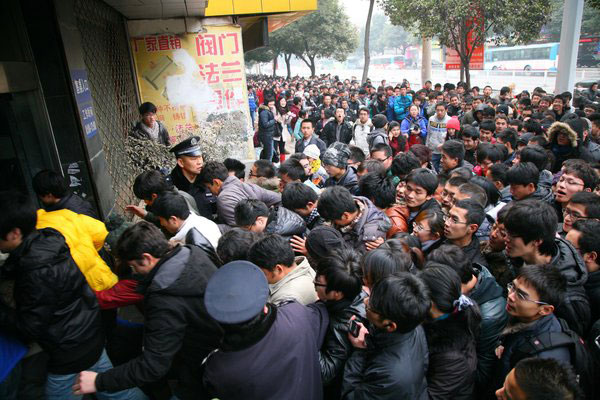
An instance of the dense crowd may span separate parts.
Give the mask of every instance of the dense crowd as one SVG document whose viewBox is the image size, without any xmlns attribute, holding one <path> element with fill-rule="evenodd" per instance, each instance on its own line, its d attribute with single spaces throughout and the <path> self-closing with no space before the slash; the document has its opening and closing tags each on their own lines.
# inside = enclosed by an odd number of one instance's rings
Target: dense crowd
<svg viewBox="0 0 600 400">
<path fill-rule="evenodd" d="M 139 222 L 130 222 L 116 213 L 103 223 L 90 204 L 71 192 L 60 174 L 47 170 L 38 173 L 31 183 L 42 207 L 33 206 L 28 195 L 14 191 L 0 192 L 0 251 L 10 254 L 0 269 L 0 398 L 76 398 L 93 393 L 99 399 L 563 399 L 598 398 L 600 344 L 600 119 L 597 85 L 582 93 L 550 95 L 540 88 L 515 94 L 510 87 L 471 89 L 463 82 L 432 85 L 429 81 L 416 92 L 407 80 L 396 85 L 364 83 L 325 75 L 309 79 L 248 76 L 249 107 L 259 159 L 248 166 L 238 159 L 205 160 L 196 136 L 170 147 L 178 165 L 170 172 L 147 170 L 135 178 L 133 190 L 140 203 L 125 207 Z M 156 106 L 144 102 L 133 136 L 170 146 L 167 129 L 156 118 Z M 143 316 L 143 324 L 123 319 L 124 309 Z"/>
</svg>

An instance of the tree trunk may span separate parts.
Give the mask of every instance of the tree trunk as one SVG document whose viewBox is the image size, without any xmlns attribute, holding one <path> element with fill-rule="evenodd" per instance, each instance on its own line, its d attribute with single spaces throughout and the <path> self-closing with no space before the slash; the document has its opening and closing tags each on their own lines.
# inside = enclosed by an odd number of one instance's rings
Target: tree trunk
<svg viewBox="0 0 600 400">
<path fill-rule="evenodd" d="M 309 55 L 310 62 L 311 76 L 316 76 L 316 70 L 315 57 L 310 57 Z"/>
<path fill-rule="evenodd" d="M 431 80 L 431 65 L 432 65 L 431 61 L 432 57 L 431 48 L 431 39 L 423 37 L 422 40 L 422 46 L 421 69 L 421 78 L 422 86 L 424 86 L 426 81 Z"/>
<path fill-rule="evenodd" d="M 286 64 L 287 72 L 287 79 L 291 79 L 291 60 L 292 54 L 284 54 L 284 59 Z"/>
<path fill-rule="evenodd" d="M 464 76 L 465 72 L 463 62 L 462 64 L 462 60 L 461 58 L 460 75 L 460 81 L 464 81 Z"/>
<path fill-rule="evenodd" d="M 470 71 L 469 66 L 470 60 L 469 58 L 469 62 L 467 62 L 464 68 L 465 72 L 465 81 L 467 85 L 468 88 L 471 88 L 470 75 Z"/>
<path fill-rule="evenodd" d="M 276 69 L 277 71 L 277 57 L 276 55 L 273 59 L 273 71 L 272 76 L 275 77 L 277 76 Z"/>
<path fill-rule="evenodd" d="M 375 0 L 370 0 L 369 10 L 368 13 L 365 30 L 364 51 L 364 61 L 363 72 L 361 82 L 363 84 L 365 83 L 368 77 L 368 74 L 370 62 L 370 51 L 369 46 L 371 21 Z"/>
</svg>

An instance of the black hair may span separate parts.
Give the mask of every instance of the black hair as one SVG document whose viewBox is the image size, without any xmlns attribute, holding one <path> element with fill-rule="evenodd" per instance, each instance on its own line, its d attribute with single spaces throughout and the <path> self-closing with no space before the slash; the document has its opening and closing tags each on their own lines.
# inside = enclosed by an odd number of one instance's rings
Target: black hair
<svg viewBox="0 0 600 400">
<path fill-rule="evenodd" d="M 427 220 L 429 224 L 430 229 L 430 233 L 434 234 L 437 233 L 442 237 L 444 232 L 445 223 L 444 219 L 445 215 L 440 209 L 435 208 L 425 209 L 422 214 L 420 213 L 419 215 L 424 215 L 423 220 Z M 419 218 L 416 219 L 419 221 Z"/>
<path fill-rule="evenodd" d="M 481 121 L 479 126 L 480 130 L 485 130 L 493 132 L 495 131 L 495 124 L 493 121 L 489 120 L 485 120 Z"/>
<path fill-rule="evenodd" d="M 484 207 L 481 206 L 481 204 L 474 200 L 470 199 L 466 199 L 464 200 L 460 200 L 455 203 L 454 207 L 466 210 L 466 222 L 469 224 L 476 224 L 480 227 L 485 219 L 485 214 Z"/>
<path fill-rule="evenodd" d="M 358 113 L 359 115 L 361 111 L 364 111 L 368 113 L 369 115 L 369 109 L 366 107 L 360 107 L 358 111 Z"/>
<path fill-rule="evenodd" d="M 236 225 L 241 227 L 252 226 L 256 221 L 258 217 L 269 217 L 269 209 L 264 202 L 254 199 L 243 199 L 238 202 L 235 207 L 234 211 L 235 217 L 235 221 Z"/>
<path fill-rule="evenodd" d="M 226 158 L 223 163 L 229 172 L 233 171 L 235 176 L 239 179 L 244 179 L 245 177 L 245 168 L 246 168 L 244 163 L 236 159 L 232 158 Z"/>
<path fill-rule="evenodd" d="M 493 183 L 484 177 L 482 176 L 475 176 L 470 179 L 470 183 L 474 184 L 480 187 L 484 190 L 487 197 L 487 202 L 486 206 L 490 204 L 495 205 L 497 204 L 500 198 L 500 193 Z"/>
<path fill-rule="evenodd" d="M 571 174 L 582 180 L 584 184 L 584 189 L 589 189 L 594 190 L 598 184 L 598 175 L 594 169 L 586 162 L 580 159 L 574 159 L 569 164 L 565 163 L 564 168 L 564 174 Z"/>
<path fill-rule="evenodd" d="M 0 208 L 3 212 L 0 212 L 0 238 L 6 240 L 7 234 L 17 227 L 20 230 L 23 238 L 24 238 L 36 229 L 37 217 L 36 208 L 27 195 L 17 191 L 0 191 Z"/>
<path fill-rule="evenodd" d="M 261 268 L 273 271 L 276 266 L 280 264 L 290 268 L 294 263 L 294 253 L 288 240 L 277 234 L 268 234 L 253 243 L 248 252 L 248 260 Z"/>
<path fill-rule="evenodd" d="M 539 301 L 547 303 L 557 308 L 561 303 L 564 297 L 566 289 L 566 280 L 556 266 L 549 264 L 540 264 L 538 265 L 523 265 L 518 271 L 516 278 L 524 281 L 530 286 L 535 289 L 539 297 Z"/>
<path fill-rule="evenodd" d="M 256 171 L 257 177 L 263 177 L 269 179 L 275 177 L 276 172 L 272 161 L 260 159 L 255 161 L 253 165 L 256 167 Z"/>
<path fill-rule="evenodd" d="M 260 237 L 260 235 L 251 231 L 239 228 L 232 228 L 223 234 L 219 239 L 216 251 L 219 258 L 223 265 L 236 260 L 248 260 L 248 252 L 253 243 Z"/>
<path fill-rule="evenodd" d="M 367 159 L 359 165 L 357 171 L 358 172 L 362 174 L 364 171 L 371 172 L 375 172 L 381 174 L 385 174 L 386 170 L 383 164 L 383 163 L 378 160 L 372 159 Z"/>
<path fill-rule="evenodd" d="M 503 160 L 504 156 L 502 152 L 498 148 L 492 144 L 487 142 L 479 143 L 477 147 L 476 154 L 476 159 L 479 164 L 482 164 L 487 158 L 494 164 L 499 162 Z"/>
<path fill-rule="evenodd" d="M 32 180 L 32 185 L 36 195 L 41 196 L 50 194 L 59 199 L 65 197 L 69 192 L 69 187 L 67 182 L 63 177 L 63 176 L 52 170 L 42 170 L 35 175 Z"/>
<path fill-rule="evenodd" d="M 165 192 L 156 199 L 152 206 L 152 211 L 156 216 L 168 219 L 172 216 L 174 216 L 180 219 L 187 219 L 190 214 L 189 208 L 183 196 L 179 194 L 171 192 Z"/>
<path fill-rule="evenodd" d="M 544 400 L 579 400 L 585 398 L 584 393 L 579 384 L 578 379 L 571 365 L 560 362 L 552 358 L 542 358 L 532 357 L 520 360 L 514 367 L 514 376 L 518 386 L 527 399 Z"/>
<path fill-rule="evenodd" d="M 425 265 L 426 269 L 429 263 L 435 263 L 449 266 L 449 267 L 453 268 L 460 278 L 461 283 L 465 284 L 471 281 L 474 275 L 474 271 L 471 260 L 467 257 L 465 255 L 464 251 L 458 246 L 451 244 L 444 244 L 430 253 L 427 258 L 427 264 Z"/>
<path fill-rule="evenodd" d="M 535 135 L 543 135 L 543 129 L 540 123 L 530 118 L 526 121 L 524 122 L 523 126 L 527 132 L 531 132 Z"/>
<path fill-rule="evenodd" d="M 500 143 L 496 143 L 492 145 L 495 147 L 502 153 L 503 157 L 502 159 L 503 161 L 507 159 L 509 154 L 508 153 L 508 148 L 502 144 Z"/>
<path fill-rule="evenodd" d="M 293 182 L 286 185 L 281 195 L 282 206 L 290 210 L 302 209 L 306 207 L 309 202 L 316 203 L 319 197 L 313 189 L 303 183 L 297 182 Z"/>
<path fill-rule="evenodd" d="M 303 182 L 307 180 L 307 176 L 304 168 L 298 160 L 294 159 L 288 159 L 280 166 L 279 173 L 280 176 L 285 174 L 293 181 L 298 181 Z"/>
<path fill-rule="evenodd" d="M 325 189 L 321 194 L 318 203 L 318 212 L 322 218 L 328 221 L 332 221 L 340 219 L 345 212 L 349 212 L 351 213 L 356 212 L 358 208 L 351 193 L 347 188 L 340 186 L 333 186 Z"/>
<path fill-rule="evenodd" d="M 587 253 L 596 252 L 599 258 L 600 256 L 600 221 L 591 219 L 585 220 L 577 220 L 573 225 L 573 229 L 580 232 L 581 234 L 578 241 L 579 250 L 582 255 Z M 598 259 L 595 262 L 600 263 Z"/>
<path fill-rule="evenodd" d="M 147 253 L 156 258 L 162 258 L 169 250 L 169 245 L 168 241 L 161 230 L 153 224 L 146 221 L 141 221 L 136 224 L 131 226 L 124 231 L 120 236 L 115 249 L 115 253 L 118 259 L 122 261 L 134 261 L 141 260 L 144 253 Z"/>
<path fill-rule="evenodd" d="M 586 212 L 586 217 L 591 218 L 600 219 L 600 197 L 593 192 L 581 191 L 573 194 L 569 202 L 570 203 L 584 205 Z"/>
<path fill-rule="evenodd" d="M 475 184 L 470 181 L 463 184 L 458 187 L 458 191 L 462 194 L 468 195 L 468 199 L 470 199 L 474 201 L 480 205 L 485 208 L 489 204 L 488 201 L 487 195 L 485 191 L 482 187 Z"/>
<path fill-rule="evenodd" d="M 516 184 L 525 186 L 531 183 L 537 189 L 539 178 L 540 173 L 537 167 L 533 163 L 529 162 L 520 162 L 512 167 L 511 166 L 507 173 L 507 180 L 510 185 Z"/>
<path fill-rule="evenodd" d="M 485 106 L 482 110 L 482 117 L 490 117 L 495 118 L 496 114 L 495 109 L 489 106 Z M 488 101 L 493 103 L 493 100 L 495 99 L 489 99 Z"/>
<path fill-rule="evenodd" d="M 427 147 L 426 145 L 420 144 L 415 144 L 410 147 L 409 152 L 413 153 L 418 159 L 421 164 L 432 161 L 431 160 L 432 154 L 432 150 Z"/>
<path fill-rule="evenodd" d="M 513 151 L 516 147 L 516 143 L 518 135 L 516 131 L 512 128 L 508 128 L 499 133 L 497 137 L 500 141 L 501 139 L 503 143 L 508 143 L 510 144 Z"/>
<path fill-rule="evenodd" d="M 375 206 L 381 209 L 385 209 L 393 205 L 396 200 L 396 189 L 393 183 L 393 177 L 389 177 L 376 172 L 369 172 L 361 177 L 358 183 L 360 194 L 373 202 Z"/>
<path fill-rule="evenodd" d="M 473 175 L 472 169 L 469 167 L 458 167 L 451 171 L 450 177 L 460 177 L 467 180 L 471 179 Z"/>
<path fill-rule="evenodd" d="M 145 102 L 140 105 L 138 110 L 140 115 L 142 116 L 145 114 L 150 112 L 155 113 L 157 112 L 157 108 L 153 103 L 149 102 Z"/>
<path fill-rule="evenodd" d="M 475 127 L 466 125 L 462 130 L 461 134 L 461 138 L 471 138 L 474 140 L 478 140 L 480 136 L 479 135 L 479 130 Z"/>
<path fill-rule="evenodd" d="M 538 145 L 529 145 L 522 149 L 520 153 L 520 163 L 530 162 L 534 164 L 539 171 L 545 170 L 548 165 L 548 155 L 544 148 Z"/>
<path fill-rule="evenodd" d="M 391 157 L 393 154 L 392 148 L 388 145 L 384 143 L 377 143 L 370 151 L 371 156 L 373 153 L 383 151 L 386 157 Z"/>
<path fill-rule="evenodd" d="M 507 178 L 507 173 L 509 169 L 509 167 L 505 164 L 501 163 L 498 163 L 491 165 L 489 169 L 491 177 L 494 181 L 498 181 L 502 183 L 502 185 L 506 186 L 509 184 Z"/>
<path fill-rule="evenodd" d="M 548 142 L 546 138 L 540 134 L 541 135 L 532 136 L 534 137 L 530 138 L 528 145 L 532 145 L 532 143 L 536 145 L 538 145 L 542 147 L 547 146 Z"/>
<path fill-rule="evenodd" d="M 509 94 L 511 89 L 509 87 L 505 86 L 500 89 L 500 95 L 504 95 Z"/>
<path fill-rule="evenodd" d="M 554 242 L 558 221 L 556 213 L 550 205 L 540 200 L 523 200 L 512 204 L 505 218 L 504 224 L 507 231 L 510 235 L 521 237 L 524 243 L 526 244 L 534 240 L 542 240 L 539 250 L 541 254 L 551 255 L 554 249 Z"/>
<path fill-rule="evenodd" d="M 394 176 L 402 178 L 409 174 L 413 170 L 421 167 L 421 164 L 419 160 L 414 154 L 410 152 L 400 153 L 395 156 L 392 162 L 391 171 Z"/>
<path fill-rule="evenodd" d="M 409 254 L 404 251 L 404 247 L 401 241 L 397 239 L 392 239 L 385 242 L 376 249 L 366 253 L 362 263 L 364 277 L 373 285 L 385 277 L 398 274 L 401 272 L 409 272 L 412 265 L 412 260 Z"/>
<path fill-rule="evenodd" d="M 214 179 L 220 180 L 223 182 L 227 179 L 229 175 L 227 169 L 223 163 L 215 161 L 208 161 L 204 166 L 198 178 L 200 183 L 212 184 Z"/>
<path fill-rule="evenodd" d="M 417 168 L 410 172 L 406 178 L 407 183 L 411 182 L 418 186 L 419 186 L 426 190 L 427 195 L 433 195 L 437 189 L 438 185 L 438 181 L 437 177 L 430 170 L 423 168 Z"/>
<path fill-rule="evenodd" d="M 425 320 L 428 314 L 431 303 L 427 288 L 421 279 L 409 273 L 400 273 L 396 276 L 389 276 L 378 281 L 373 288 L 369 301 L 369 306 L 379 314 L 382 318 L 389 319 L 395 322 L 397 326 L 397 332 L 402 333 L 407 333 L 413 330 Z"/>
<path fill-rule="evenodd" d="M 465 149 L 463 143 L 457 140 L 447 140 L 442 146 L 442 151 L 448 155 L 451 158 L 457 159 L 459 164 L 463 161 L 465 154 Z"/>
<path fill-rule="evenodd" d="M 334 291 L 338 291 L 342 293 L 345 299 L 352 300 L 361 293 L 362 283 L 361 254 L 352 248 L 345 247 L 333 249 L 328 256 L 318 262 L 317 272 L 317 276 L 323 275 L 327 281 L 326 292 Z"/>
<path fill-rule="evenodd" d="M 461 176 L 454 176 L 450 178 L 449 178 L 446 183 L 447 183 L 451 186 L 459 187 L 461 185 L 468 182 L 470 180 Z"/>
<path fill-rule="evenodd" d="M 366 158 L 365 154 L 362 149 L 356 146 L 351 145 L 349 146 L 350 150 L 350 155 L 349 160 L 353 160 L 355 162 L 360 163 L 364 162 Z"/>
<path fill-rule="evenodd" d="M 436 107 L 443 106 L 445 110 L 447 109 L 448 105 L 444 102 L 439 102 L 438 103 L 437 102 L 435 106 L 436 110 L 438 108 Z"/>
<path fill-rule="evenodd" d="M 152 195 L 155 194 L 159 196 L 163 193 L 171 189 L 172 187 L 167 181 L 164 175 L 159 170 L 150 170 L 140 173 L 135 179 L 133 187 L 133 191 L 136 197 L 143 200 L 152 200 Z"/>
<path fill-rule="evenodd" d="M 310 123 L 313 128 L 314 128 L 315 124 L 313 120 L 309 118 L 305 119 L 304 118 L 301 122 L 301 127 L 302 125 L 302 124 L 306 123 Z"/>
</svg>

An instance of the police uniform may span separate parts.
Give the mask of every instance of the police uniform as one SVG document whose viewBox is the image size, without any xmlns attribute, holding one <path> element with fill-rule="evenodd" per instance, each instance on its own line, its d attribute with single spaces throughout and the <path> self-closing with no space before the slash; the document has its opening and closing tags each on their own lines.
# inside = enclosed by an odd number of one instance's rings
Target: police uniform
<svg viewBox="0 0 600 400">
<path fill-rule="evenodd" d="M 197 179 L 191 183 L 185 176 L 181 168 L 177 165 L 170 174 L 167 179 L 178 189 L 186 192 L 194 198 L 200 215 L 213 221 L 216 211 L 216 199 L 208 189 Z M 199 145 L 199 136 L 193 136 L 179 143 L 169 150 L 178 158 L 184 156 L 194 157 L 203 155 Z"/>
</svg>

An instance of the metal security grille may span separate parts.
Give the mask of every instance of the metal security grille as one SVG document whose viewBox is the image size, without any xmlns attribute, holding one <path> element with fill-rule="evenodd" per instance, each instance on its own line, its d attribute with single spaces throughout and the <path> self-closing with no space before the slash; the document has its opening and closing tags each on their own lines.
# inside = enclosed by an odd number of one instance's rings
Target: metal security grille
<svg viewBox="0 0 600 400">
<path fill-rule="evenodd" d="M 88 80 L 92 95 L 97 123 L 108 165 L 108 172 L 112 178 L 116 198 L 115 211 L 121 214 L 125 205 L 132 204 L 134 197 L 132 190 L 134 178 L 127 167 L 127 155 L 125 147 L 125 139 L 137 117 L 137 102 L 125 28 L 123 16 L 100 0 L 75 0 L 75 13 L 78 29 L 81 35 L 85 62 L 88 72 Z"/>
</svg>

